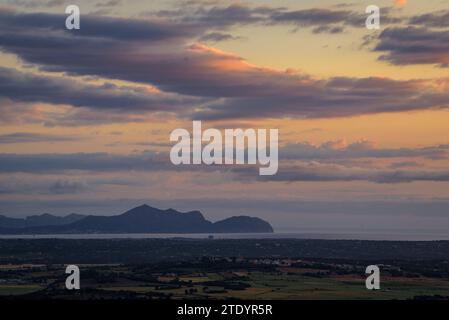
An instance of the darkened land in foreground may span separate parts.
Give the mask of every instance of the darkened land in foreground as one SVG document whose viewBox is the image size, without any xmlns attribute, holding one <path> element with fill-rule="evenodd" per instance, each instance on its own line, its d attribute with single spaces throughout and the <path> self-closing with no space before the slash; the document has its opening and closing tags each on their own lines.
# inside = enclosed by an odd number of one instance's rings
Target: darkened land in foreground
<svg viewBox="0 0 449 320">
<path fill-rule="evenodd" d="M 63 263 L 146 263 L 161 261 L 182 261 L 205 257 L 234 257 L 257 258 L 266 257 L 283 258 L 316 258 L 339 259 L 353 259 L 373 261 L 386 260 L 449 260 L 449 241 L 379 241 L 357 240 L 314 240 L 292 239 L 235 239 L 217 240 L 195 239 L 97 239 L 82 240 L 68 239 L 0 239 L 0 264 L 15 263 L 35 263 L 40 264 Z"/>
<path fill-rule="evenodd" d="M 220 299 L 231 298 L 246 299 L 437 299 L 449 297 L 449 241 L 416 242 L 336 240 L 264 239 L 226 240 L 156 239 L 120 240 L 86 240 L 40 239 L 36 240 L 0 240 L 0 295 L 5 298 L 17 297 L 31 299 L 55 298 L 74 299 L 114 299 L 125 298 L 136 299 L 197 298 Z M 81 290 L 76 292 L 64 290 L 66 264 L 77 264 L 81 271 Z M 381 270 L 381 290 L 374 292 L 365 289 L 365 267 L 371 264 L 377 264 Z"/>
</svg>

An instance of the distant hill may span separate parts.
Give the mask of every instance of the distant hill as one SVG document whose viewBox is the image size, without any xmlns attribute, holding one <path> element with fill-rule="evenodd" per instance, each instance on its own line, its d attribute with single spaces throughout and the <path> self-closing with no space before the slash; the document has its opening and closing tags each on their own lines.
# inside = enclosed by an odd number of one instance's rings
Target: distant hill
<svg viewBox="0 0 449 320">
<path fill-rule="evenodd" d="M 13 218 L 7 217 L 0 214 L 0 228 L 22 228 L 42 226 L 47 226 L 62 225 L 71 223 L 79 220 L 86 217 L 85 215 L 73 214 L 68 215 L 63 217 L 55 216 L 47 213 L 40 215 L 35 215 L 29 216 L 23 219 Z"/>
<path fill-rule="evenodd" d="M 218 233 L 244 233 L 249 232 L 246 230 L 253 230 L 250 232 L 258 233 L 273 232 L 271 225 L 267 222 L 261 219 L 253 217 L 243 216 L 236 216 L 216 222 L 212 224 L 212 228 L 213 232 Z"/>
<path fill-rule="evenodd" d="M 62 217 L 57 217 L 49 215 L 32 216 L 25 219 L 16 219 L 4 217 L 0 218 L 0 233 L 7 234 L 38 234 L 91 233 L 270 233 L 274 231 L 269 223 L 259 218 L 244 216 L 233 217 L 213 223 L 205 219 L 201 212 L 197 211 L 184 212 L 179 212 L 173 209 L 162 210 L 146 205 L 141 205 L 126 212 L 120 215 L 112 216 L 90 216 L 73 215 Z M 34 223 L 34 225 L 27 225 L 25 226 L 16 220 L 22 220 Z M 49 224 L 35 224 L 42 223 L 47 220 Z M 57 220 L 52 218 L 59 218 L 63 220 Z"/>
</svg>

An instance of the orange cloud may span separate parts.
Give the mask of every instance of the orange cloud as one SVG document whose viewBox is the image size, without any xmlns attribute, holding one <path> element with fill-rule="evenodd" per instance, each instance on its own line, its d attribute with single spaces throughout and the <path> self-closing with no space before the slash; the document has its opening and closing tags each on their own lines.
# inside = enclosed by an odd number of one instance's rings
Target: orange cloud
<svg viewBox="0 0 449 320">
<path fill-rule="evenodd" d="M 400 6 L 401 7 L 406 5 L 407 4 L 407 0 L 395 0 L 395 4 L 396 6 Z"/>
</svg>

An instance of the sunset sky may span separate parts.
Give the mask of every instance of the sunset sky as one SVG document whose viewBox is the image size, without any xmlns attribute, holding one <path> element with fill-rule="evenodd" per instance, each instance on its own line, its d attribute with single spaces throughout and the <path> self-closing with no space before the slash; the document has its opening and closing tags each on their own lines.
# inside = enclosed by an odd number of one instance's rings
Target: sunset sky
<svg viewBox="0 0 449 320">
<path fill-rule="evenodd" d="M 236 1 L 200 0 L 174 1 L 112 0 L 69 1 L 49 0 L 0 0 L 0 214 L 18 217 L 47 212 L 59 215 L 73 213 L 112 215 L 144 203 L 159 207 L 201 211 L 211 220 L 242 214 L 265 218 L 279 231 L 395 230 L 449 232 L 449 4 L 448 0 L 316 1 Z M 275 176 L 261 177 L 249 167 L 175 166 L 169 162 L 170 132 L 177 128 L 191 129 L 193 120 L 200 120 L 208 128 L 279 128 L 279 171 Z M 81 8 L 81 30 L 65 30 L 65 7 L 74 3 Z M 381 27 L 378 31 L 365 29 L 366 9 L 369 4 L 381 7 Z"/>
</svg>

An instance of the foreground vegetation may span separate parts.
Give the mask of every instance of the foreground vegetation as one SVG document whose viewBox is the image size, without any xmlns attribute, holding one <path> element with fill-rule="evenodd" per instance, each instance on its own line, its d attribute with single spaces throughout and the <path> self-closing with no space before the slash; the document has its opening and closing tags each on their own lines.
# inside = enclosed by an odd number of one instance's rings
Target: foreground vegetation
<svg viewBox="0 0 449 320">
<path fill-rule="evenodd" d="M 0 240 L 0 297 L 4 299 L 172 299 L 445 299 L 449 297 L 449 257 L 446 253 L 448 242 L 415 243 L 411 242 L 291 240 L 148 240 Z M 65 264 L 77 264 L 81 271 L 81 290 L 71 291 L 65 289 Z M 377 264 L 381 270 L 381 290 L 370 291 L 365 288 L 365 267 L 370 264 Z"/>
</svg>

